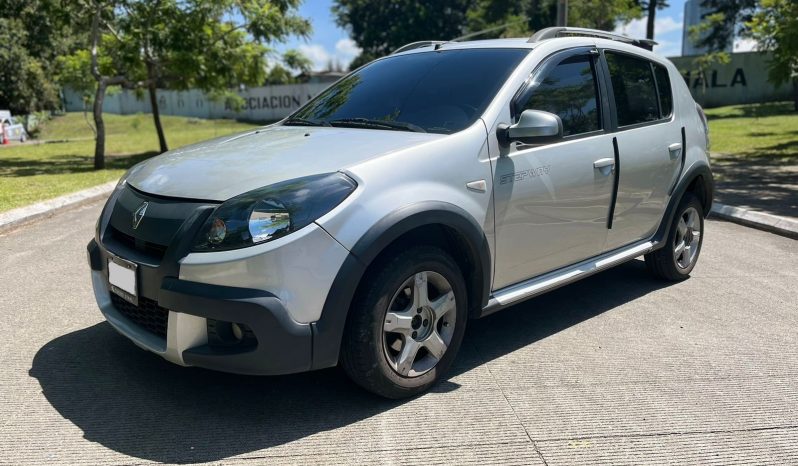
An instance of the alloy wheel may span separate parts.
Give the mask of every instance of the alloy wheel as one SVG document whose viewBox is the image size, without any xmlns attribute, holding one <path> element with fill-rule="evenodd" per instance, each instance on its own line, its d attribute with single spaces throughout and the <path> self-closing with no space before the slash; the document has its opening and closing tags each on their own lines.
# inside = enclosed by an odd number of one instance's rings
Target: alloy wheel
<svg viewBox="0 0 798 466">
<path fill-rule="evenodd" d="M 422 271 L 406 279 L 393 296 L 385 315 L 383 329 L 383 346 L 386 359 L 394 371 L 405 377 L 416 377 L 424 374 L 434 368 L 444 355 L 452 340 L 456 318 L 456 299 L 450 283 L 441 274 L 431 271 Z"/>
<path fill-rule="evenodd" d="M 700 245 L 701 233 L 701 222 L 699 212 L 693 207 L 689 207 L 684 211 L 680 217 L 676 232 L 674 236 L 673 250 L 674 258 L 678 267 L 682 269 L 687 269 L 696 259 Z"/>
</svg>

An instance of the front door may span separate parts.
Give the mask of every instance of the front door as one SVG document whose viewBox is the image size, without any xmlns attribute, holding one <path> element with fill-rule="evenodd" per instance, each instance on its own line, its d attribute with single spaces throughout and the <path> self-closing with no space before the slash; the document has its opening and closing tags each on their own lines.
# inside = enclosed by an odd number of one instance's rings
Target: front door
<svg viewBox="0 0 798 466">
<path fill-rule="evenodd" d="M 496 237 L 495 290 L 580 261 L 600 253 L 606 240 L 608 215 L 613 185 L 612 166 L 614 155 L 612 136 L 604 131 L 608 121 L 602 106 L 601 90 L 596 73 L 598 61 L 594 51 L 584 50 L 564 52 L 553 56 L 534 72 L 528 88 L 521 92 L 514 106 L 516 115 L 526 109 L 544 110 L 559 115 L 563 124 L 564 139 L 551 144 L 532 146 L 515 143 L 503 149 L 500 157 L 493 163 Z"/>
</svg>

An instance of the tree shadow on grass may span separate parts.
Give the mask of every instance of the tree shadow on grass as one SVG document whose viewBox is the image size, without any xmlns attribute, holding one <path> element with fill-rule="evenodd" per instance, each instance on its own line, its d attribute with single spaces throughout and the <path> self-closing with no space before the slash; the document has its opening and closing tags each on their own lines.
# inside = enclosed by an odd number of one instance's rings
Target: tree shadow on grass
<svg viewBox="0 0 798 466">
<path fill-rule="evenodd" d="M 711 110 L 707 110 L 710 114 L 708 116 L 710 120 L 723 119 L 746 118 L 757 118 L 770 116 L 795 115 L 796 113 L 793 102 L 769 102 L 771 103 L 752 104 L 738 105 L 733 107 L 735 113 L 719 115 L 714 115 Z"/>
<path fill-rule="evenodd" d="M 104 322 L 57 338 L 42 347 L 34 358 L 30 374 L 39 381 L 44 396 L 59 413 L 83 431 L 86 439 L 118 452 L 138 458 L 171 463 L 210 462 L 270 448 L 350 425 L 410 403 L 428 400 L 385 400 L 366 393 L 347 380 L 340 370 L 332 369 L 280 377 L 248 377 L 174 366 L 153 355 L 137 349 Z M 435 393 L 458 390 L 457 376 L 489 361 L 537 342 L 550 336 L 670 284 L 650 278 L 641 261 L 633 261 L 480 320 L 470 322 L 464 344 L 448 379 L 434 388 Z M 385 431 L 381 435 L 399 439 L 412 437 L 411 426 L 397 413 L 398 418 L 380 424 Z"/>
<path fill-rule="evenodd" d="M 0 157 L 0 177 L 23 177 L 39 175 L 56 175 L 85 173 L 95 171 L 93 164 L 93 157 L 81 155 L 65 154 L 44 159 L 38 158 L 33 159 L 22 157 Z M 159 154 L 155 150 L 131 155 L 119 156 L 106 156 L 106 169 L 126 169 L 145 159 L 147 159 Z"/>
</svg>

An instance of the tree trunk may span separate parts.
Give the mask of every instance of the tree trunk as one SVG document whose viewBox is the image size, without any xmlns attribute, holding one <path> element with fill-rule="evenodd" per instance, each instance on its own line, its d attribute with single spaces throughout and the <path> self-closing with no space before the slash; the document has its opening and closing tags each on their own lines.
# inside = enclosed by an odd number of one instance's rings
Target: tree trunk
<svg viewBox="0 0 798 466">
<path fill-rule="evenodd" d="M 646 34 L 646 38 L 650 40 L 654 40 L 655 22 L 657 6 L 657 0 L 648 0 L 648 12 Z"/>
<path fill-rule="evenodd" d="M 158 103 L 157 98 L 157 91 L 155 81 L 151 78 L 148 86 L 152 113 L 159 141 L 160 151 L 162 153 L 168 151 L 168 148 L 164 132 L 161 123 Z"/>
<path fill-rule="evenodd" d="M 102 108 L 106 90 L 106 84 L 103 79 L 98 83 L 93 106 L 93 114 L 95 125 L 96 136 L 95 141 L 94 168 L 97 169 L 101 169 L 105 168 L 105 161 L 104 157 L 105 145 L 105 131 Z"/>
</svg>

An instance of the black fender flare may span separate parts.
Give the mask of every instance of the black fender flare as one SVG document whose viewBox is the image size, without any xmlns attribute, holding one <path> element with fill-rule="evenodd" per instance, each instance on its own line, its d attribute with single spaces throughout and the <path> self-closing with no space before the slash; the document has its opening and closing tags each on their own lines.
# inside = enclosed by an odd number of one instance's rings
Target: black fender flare
<svg viewBox="0 0 798 466">
<path fill-rule="evenodd" d="M 417 228 L 432 225 L 440 225 L 458 233 L 463 244 L 467 245 L 468 262 L 474 265 L 471 282 L 467 286 L 474 288 L 476 300 L 471 305 L 480 309 L 486 305 L 490 292 L 492 267 L 489 244 L 482 228 L 473 217 L 463 209 L 453 204 L 439 201 L 426 201 L 405 206 L 390 213 L 373 225 L 355 244 L 339 269 L 329 291 L 319 320 L 311 324 L 313 336 L 312 370 L 336 366 L 349 309 L 360 282 L 366 270 L 385 248 L 405 234 Z"/>
<path fill-rule="evenodd" d="M 664 246 L 664 242 L 667 237 L 670 225 L 673 220 L 677 208 L 689 186 L 699 177 L 703 177 L 704 183 L 704 191 L 701 195 L 703 203 L 705 217 L 709 215 L 713 200 L 714 180 L 712 173 L 708 164 L 700 163 L 691 166 L 678 182 L 667 206 L 661 223 L 653 239 L 661 246 Z"/>
</svg>

